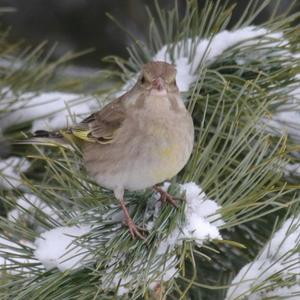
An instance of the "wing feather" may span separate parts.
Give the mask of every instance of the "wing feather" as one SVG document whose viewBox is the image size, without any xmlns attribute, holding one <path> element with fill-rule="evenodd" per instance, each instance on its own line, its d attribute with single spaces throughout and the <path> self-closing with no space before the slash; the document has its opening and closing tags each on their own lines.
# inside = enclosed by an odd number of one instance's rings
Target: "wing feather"
<svg viewBox="0 0 300 300">
<path fill-rule="evenodd" d="M 81 122 L 78 127 L 72 129 L 73 135 L 82 140 L 89 142 L 95 142 L 103 144 L 112 143 L 117 132 L 121 127 L 126 117 L 126 111 L 123 103 L 122 98 L 118 98 L 106 106 L 101 110 L 92 114 Z"/>
</svg>

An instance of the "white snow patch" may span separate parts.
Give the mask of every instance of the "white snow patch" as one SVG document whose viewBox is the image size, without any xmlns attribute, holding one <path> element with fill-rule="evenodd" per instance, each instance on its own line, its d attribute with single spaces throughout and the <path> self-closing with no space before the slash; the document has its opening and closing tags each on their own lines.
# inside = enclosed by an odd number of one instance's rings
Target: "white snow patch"
<svg viewBox="0 0 300 300">
<path fill-rule="evenodd" d="M 293 176 L 300 177 L 300 163 L 293 163 L 295 164 L 290 163 L 288 164 L 286 164 L 283 169 L 284 175 L 287 177 Z"/>
<path fill-rule="evenodd" d="M 163 254 L 172 249 L 177 245 L 181 246 L 184 240 L 194 240 L 197 245 L 201 247 L 204 241 L 215 239 L 222 239 L 222 238 L 217 227 L 224 225 L 224 221 L 221 219 L 221 215 L 217 212 L 221 207 L 214 201 L 209 199 L 199 186 L 192 182 L 181 185 L 181 192 L 185 193 L 186 197 L 185 218 L 185 222 L 177 226 L 173 231 L 165 240 L 161 242 L 157 252 L 159 254 Z"/>
<path fill-rule="evenodd" d="M 80 246 L 76 243 L 76 239 L 90 232 L 91 228 L 90 226 L 82 225 L 83 226 L 59 227 L 43 233 L 35 242 L 36 249 L 34 254 L 37 259 L 43 264 L 46 269 L 58 268 L 61 271 L 79 269 L 86 266 L 88 260 L 90 256 L 87 255 L 87 251 L 84 246 Z"/>
<path fill-rule="evenodd" d="M 214 200 L 210 200 L 200 187 L 193 182 L 182 185 L 182 191 L 184 191 L 186 195 L 187 204 L 186 213 L 186 219 L 191 219 L 190 215 L 191 216 L 197 219 L 201 217 L 206 219 L 215 226 L 218 227 L 224 225 L 224 221 L 221 218 L 221 214 L 217 213 L 221 206 L 217 204 Z M 197 213 L 197 216 L 193 215 Z"/>
<path fill-rule="evenodd" d="M 297 219 L 291 218 L 285 221 L 283 225 L 273 236 L 253 262 L 246 265 L 241 269 L 232 282 L 233 285 L 228 289 L 226 300 L 242 299 L 257 300 L 271 297 L 275 295 L 279 297 L 278 299 L 299 299 L 300 293 L 300 287 L 299 283 L 300 277 L 300 256 L 297 250 L 300 244 L 300 218 Z M 275 275 L 287 284 L 280 286 L 270 278 Z M 260 289 L 253 292 L 250 290 L 258 286 Z"/>
<path fill-rule="evenodd" d="M 264 52 L 263 43 L 268 42 L 268 47 L 286 47 L 289 41 L 285 39 L 282 32 L 275 32 L 271 33 L 268 29 L 251 26 L 230 32 L 226 30 L 218 33 L 210 39 L 199 39 L 196 47 L 194 49 L 195 40 L 190 38 L 185 40 L 180 41 L 176 44 L 163 46 L 152 59 L 172 63 L 170 54 L 168 53 L 170 48 L 174 49 L 174 63 L 177 69 L 177 83 L 179 90 L 183 92 L 188 91 L 190 87 L 198 78 L 197 69 L 200 63 L 208 64 L 212 62 L 225 51 L 230 48 L 237 45 L 255 45 L 256 49 L 259 49 L 258 45 L 262 43 L 262 49 L 253 53 L 253 58 L 263 57 Z M 298 142 L 300 141 L 300 88 L 295 87 L 289 94 L 290 98 L 289 103 L 294 105 L 296 109 L 282 110 L 286 105 L 280 106 L 278 110 L 273 115 L 271 119 L 266 117 L 261 119 L 262 125 L 266 125 L 266 129 L 272 134 L 279 136 L 284 134 L 288 135 L 293 139 Z M 280 53 L 285 57 L 289 56 L 293 58 L 299 58 L 299 53 L 292 53 L 287 49 L 282 49 Z M 251 56 L 241 60 L 237 58 L 237 64 L 245 64 L 246 60 L 251 60 Z M 192 60 L 187 59 L 193 52 Z M 296 75 L 296 79 L 300 77 L 300 75 Z M 277 50 L 276 55 L 279 54 Z"/>
<path fill-rule="evenodd" d="M 287 87 L 288 89 L 286 92 L 283 88 L 281 91 L 288 96 L 286 103 L 279 105 L 271 116 L 265 117 L 261 119 L 262 124 L 269 133 L 276 136 L 288 135 L 292 139 L 297 143 L 300 143 L 300 86 L 300 74 L 297 74 L 294 78 L 297 83 L 293 83 Z M 300 57 L 300 53 L 292 53 L 285 50 L 284 57 L 290 57 L 293 59 L 297 58 L 298 60 Z"/>
<path fill-rule="evenodd" d="M 290 110 L 284 111 L 279 111 L 274 113 L 271 118 L 263 117 L 261 120 L 263 125 L 265 125 L 266 130 L 270 133 L 277 136 L 287 135 L 291 137 L 294 141 L 300 142 L 300 99 L 299 97 L 298 110 L 295 109 L 294 111 Z"/>
<path fill-rule="evenodd" d="M 126 294 L 134 287 L 140 286 L 145 281 L 152 290 L 161 282 L 170 280 L 178 275 L 178 258 L 175 251 L 177 246 L 181 246 L 185 240 L 193 240 L 200 248 L 204 242 L 214 239 L 222 239 L 218 229 L 224 223 L 218 211 L 220 207 L 217 203 L 209 199 L 199 186 L 191 182 L 181 186 L 181 191 L 186 193 L 185 221 L 172 231 L 170 235 L 157 244 L 157 248 L 152 259 L 144 257 L 136 260 L 130 268 L 130 272 L 125 274 L 114 270 L 121 264 L 127 263 L 124 260 L 124 253 L 116 253 L 116 257 L 110 260 L 102 277 L 101 282 L 103 289 L 112 290 L 117 290 L 119 296 Z M 50 269 L 55 267 L 62 271 L 81 268 L 85 266 L 96 259 L 85 247 L 74 242 L 77 237 L 89 233 L 92 227 L 85 225 L 78 227 L 61 227 L 45 232 L 36 241 L 35 257 L 43 264 L 46 269 Z M 162 208 L 158 195 L 154 197 L 150 198 L 145 216 L 145 226 L 151 231 L 159 214 Z M 111 206 L 112 213 L 105 213 L 103 219 L 109 218 L 109 222 L 113 223 L 122 221 L 121 215 L 116 211 L 116 207 Z M 166 191 L 170 184 L 166 182 L 162 188 Z M 97 244 L 101 248 L 101 241 Z M 115 234 L 112 230 L 111 237 Z"/>
<path fill-rule="evenodd" d="M 222 239 L 218 227 L 224 224 L 218 211 L 221 207 L 214 201 L 209 199 L 199 186 L 192 182 L 181 185 L 181 192 L 186 194 L 185 221 L 176 228 L 163 240 L 158 245 L 154 260 L 157 265 L 152 265 L 149 267 L 143 259 L 137 260 L 132 268 L 132 272 L 126 276 L 122 273 L 114 273 L 114 278 L 111 278 L 112 271 L 117 260 L 106 270 L 106 275 L 102 277 L 102 284 L 105 289 L 114 290 L 118 287 L 117 294 L 121 296 L 129 292 L 131 288 L 129 284 L 136 280 L 137 284 L 143 281 L 148 282 L 149 289 L 154 289 L 159 283 L 170 280 L 178 275 L 178 268 L 177 270 L 178 259 L 175 253 L 175 248 L 182 245 L 185 240 L 193 240 L 200 248 L 206 240 L 207 241 L 214 239 Z M 154 198 L 155 203 L 150 203 L 150 207 L 146 214 L 153 214 L 146 224 L 146 229 L 152 230 L 155 221 L 158 216 L 162 206 L 158 195 Z M 165 182 L 161 189 L 167 191 L 171 183 Z M 142 269 L 148 269 L 147 278 L 143 278 L 142 273 Z M 167 259 L 164 258 L 168 255 Z"/>
<path fill-rule="evenodd" d="M 43 129 L 58 129 L 69 126 L 73 124 L 73 119 L 69 115 L 74 116 L 79 114 L 85 116 L 99 106 L 95 97 L 59 92 L 53 92 L 35 93 L 31 92 L 19 94 L 7 88 L 1 90 L 2 98 L 0 105 L 0 109 L 3 115 L 0 119 L 0 126 L 3 130 L 13 125 L 14 125 L 33 120 L 32 131 Z"/>
<path fill-rule="evenodd" d="M 1 187 L 5 189 L 11 189 L 20 187 L 22 185 L 20 173 L 27 171 L 30 165 L 29 161 L 24 158 L 22 158 L 13 156 L 3 160 L 0 160 L 0 187 Z"/>
<path fill-rule="evenodd" d="M 172 60 L 170 54 L 168 53 L 170 48 L 174 49 L 174 63 L 177 69 L 177 83 L 179 90 L 183 92 L 188 91 L 190 87 L 198 78 L 197 70 L 201 62 L 205 63 L 209 63 L 214 60 L 226 50 L 243 42 L 249 44 L 254 43 L 251 39 L 261 37 L 279 39 L 282 37 L 282 33 L 270 33 L 267 29 L 250 26 L 230 32 L 226 30 L 216 34 L 210 39 L 198 39 L 196 48 L 195 46 L 195 39 L 189 38 L 178 42 L 178 43 L 170 45 L 166 45 L 161 48 L 153 58 L 154 61 L 164 61 L 172 64 Z M 189 61 L 192 52 L 193 54 L 193 59 Z M 255 43 L 258 43 L 256 39 Z"/>
</svg>

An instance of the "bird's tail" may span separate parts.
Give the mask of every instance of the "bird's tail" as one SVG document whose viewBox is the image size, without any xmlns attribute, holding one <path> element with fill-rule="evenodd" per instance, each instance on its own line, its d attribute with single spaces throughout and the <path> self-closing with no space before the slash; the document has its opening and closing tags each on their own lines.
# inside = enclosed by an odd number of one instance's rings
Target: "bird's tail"
<svg viewBox="0 0 300 300">
<path fill-rule="evenodd" d="M 60 132 L 54 132 L 43 130 L 38 130 L 33 133 L 33 137 L 38 138 L 63 138 L 63 134 Z"/>
<path fill-rule="evenodd" d="M 37 130 L 29 137 L 22 140 L 15 141 L 13 144 L 24 145 L 39 145 L 57 147 L 62 147 L 74 150 L 73 143 L 71 137 L 68 133 L 68 131 L 57 131 L 53 132 L 44 130 Z"/>
</svg>

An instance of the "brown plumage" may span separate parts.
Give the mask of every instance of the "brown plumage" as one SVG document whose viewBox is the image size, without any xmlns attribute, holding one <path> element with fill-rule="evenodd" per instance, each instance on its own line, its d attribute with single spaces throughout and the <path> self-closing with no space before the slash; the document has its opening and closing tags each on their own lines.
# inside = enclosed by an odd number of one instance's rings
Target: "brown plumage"
<svg viewBox="0 0 300 300">
<path fill-rule="evenodd" d="M 114 191 L 116 197 L 120 202 L 125 214 L 125 219 L 132 235 L 141 235 L 129 216 L 123 199 L 124 189 L 134 191 L 153 186 L 176 175 L 185 165 L 192 151 L 194 132 L 192 118 L 187 111 L 181 98 L 176 83 L 176 71 L 173 65 L 162 62 L 152 62 L 145 65 L 135 86 L 128 92 L 82 122 L 90 131 L 89 136 L 94 139 L 96 143 L 85 142 L 83 148 L 84 158 L 88 172 L 96 181 L 100 185 Z"/>
<path fill-rule="evenodd" d="M 192 151 L 194 136 L 193 121 L 182 100 L 176 84 L 176 71 L 173 65 L 163 62 L 151 62 L 144 65 L 139 78 L 134 87 L 122 96 L 87 118 L 78 126 L 69 131 L 75 136 L 83 140 L 83 155 L 87 171 L 100 186 L 113 190 L 124 212 L 125 220 L 132 236 L 143 237 L 138 228 L 130 217 L 126 207 L 123 195 L 125 189 L 132 191 L 144 189 L 155 185 L 176 175 L 186 164 Z M 171 198 L 166 197 L 172 202 Z"/>
</svg>

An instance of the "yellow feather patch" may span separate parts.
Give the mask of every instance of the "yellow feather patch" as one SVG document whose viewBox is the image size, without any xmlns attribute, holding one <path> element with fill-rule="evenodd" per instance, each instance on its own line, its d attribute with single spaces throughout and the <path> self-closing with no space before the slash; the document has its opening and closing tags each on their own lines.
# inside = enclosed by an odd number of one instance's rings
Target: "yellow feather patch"
<svg viewBox="0 0 300 300">
<path fill-rule="evenodd" d="M 170 157 L 171 159 L 172 154 L 173 156 L 174 150 L 172 147 L 165 147 L 167 148 L 163 148 L 161 151 L 161 155 L 164 157 Z"/>
<path fill-rule="evenodd" d="M 97 139 L 93 138 L 92 138 L 89 136 L 91 132 L 91 130 L 82 130 L 78 129 L 80 130 L 73 129 L 72 132 L 73 135 L 79 139 L 84 141 L 91 142 L 97 142 Z"/>
<path fill-rule="evenodd" d="M 177 146 L 173 144 L 171 145 L 157 150 L 157 153 L 161 161 L 161 165 L 152 171 L 155 179 L 160 182 L 171 178 L 178 173 L 178 165 L 180 162 L 177 155 L 178 151 L 178 146 Z"/>
<path fill-rule="evenodd" d="M 91 137 L 92 130 L 73 129 L 72 128 L 71 134 L 66 132 L 65 133 L 64 135 L 67 135 L 75 137 L 79 139 L 80 140 L 93 143 L 108 144 L 113 142 L 113 138 L 114 136 L 113 134 L 101 137 Z"/>
</svg>

